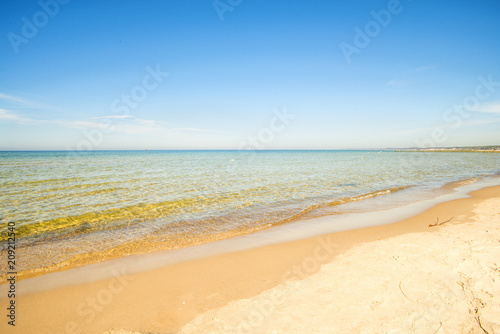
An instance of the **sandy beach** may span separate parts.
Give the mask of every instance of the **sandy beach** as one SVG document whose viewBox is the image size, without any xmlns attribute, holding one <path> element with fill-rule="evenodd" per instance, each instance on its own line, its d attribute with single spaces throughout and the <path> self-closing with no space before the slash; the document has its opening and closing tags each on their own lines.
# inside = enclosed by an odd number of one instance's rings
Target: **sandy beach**
<svg viewBox="0 0 500 334">
<path fill-rule="evenodd" d="M 2 41 L 0 80 L 0 334 L 286 334 L 349 333 L 500 334 L 500 42 L 500 1 L 253 1 L 231 0 L 193 1 L 94 1 L 36 0 L 32 1 L 0 1 Z"/>
<path fill-rule="evenodd" d="M 459 215 L 456 223 L 448 223 L 430 232 L 411 233 L 356 245 L 321 268 L 319 272 L 303 280 L 288 282 L 252 298 L 233 302 L 223 308 L 205 313 L 184 327 L 181 333 L 410 333 L 500 333 L 500 303 L 498 298 L 500 288 L 500 197 L 483 200 L 473 206 L 472 215 Z M 307 258 L 303 264 L 307 266 Z"/>
<path fill-rule="evenodd" d="M 16 299 L 17 317 L 15 329 L 3 321 L 0 325 L 1 333 L 289 333 L 494 333 L 500 331 L 500 303 L 497 297 L 500 291 L 500 186 L 472 192 L 471 197 L 442 203 L 409 219 L 393 224 L 337 233 L 198 259 L 139 273 L 123 275 L 118 271 L 113 278 L 82 284 L 72 285 L 21 295 Z M 450 221 L 435 227 L 428 226 L 438 221 Z M 6 299 L 1 299 L 0 303 L 5 310 Z"/>
</svg>

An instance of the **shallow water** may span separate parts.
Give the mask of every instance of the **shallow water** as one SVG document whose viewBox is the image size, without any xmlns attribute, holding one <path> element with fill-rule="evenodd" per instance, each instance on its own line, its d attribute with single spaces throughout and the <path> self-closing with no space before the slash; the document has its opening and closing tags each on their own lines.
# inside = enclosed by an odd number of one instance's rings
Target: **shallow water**
<svg viewBox="0 0 500 334">
<path fill-rule="evenodd" d="M 12 221 L 16 223 L 18 253 L 23 259 L 18 269 L 22 273 L 38 274 L 72 265 L 99 261 L 108 258 L 160 249 L 179 248 L 252 232 L 299 219 L 344 212 L 342 204 L 355 201 L 361 203 L 370 198 L 389 198 L 388 194 L 401 193 L 395 206 L 417 199 L 429 193 L 443 190 L 445 185 L 462 180 L 472 182 L 478 178 L 497 174 L 500 169 L 500 154 L 478 153 L 363 151 L 98 151 L 94 152 L 0 152 L 0 238 L 4 258 L 7 222 Z M 356 205 L 355 210 L 363 210 L 363 205 Z M 382 205 L 391 205 L 389 200 Z"/>
</svg>

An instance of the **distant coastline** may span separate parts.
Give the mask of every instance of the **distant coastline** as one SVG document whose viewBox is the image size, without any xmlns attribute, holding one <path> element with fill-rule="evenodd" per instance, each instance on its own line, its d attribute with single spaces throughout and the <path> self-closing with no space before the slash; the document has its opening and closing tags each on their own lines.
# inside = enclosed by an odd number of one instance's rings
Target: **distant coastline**
<svg viewBox="0 0 500 334">
<path fill-rule="evenodd" d="M 415 148 L 395 149 L 396 152 L 475 152 L 496 153 L 500 153 L 500 145 L 493 145 L 489 146 L 481 146 L 459 147 L 439 147 L 419 148 Z"/>
<path fill-rule="evenodd" d="M 126 149 L 105 149 L 83 150 L 46 149 L 34 150 L 20 150 L 0 149 L 0 153 L 39 153 L 43 152 L 62 153 L 72 154 L 79 153 L 86 153 L 99 152 L 103 153 L 110 152 L 188 152 L 268 152 L 366 152 L 374 151 L 385 152 L 402 152 L 406 151 L 439 152 L 493 152 L 497 153 L 500 152 L 500 145 L 492 145 L 488 146 L 442 147 L 433 147 L 425 148 L 415 147 L 403 148 L 399 147 L 385 148 L 313 148 L 307 149 L 285 148 L 256 149 L 246 150 L 231 148 L 201 149 Z"/>
</svg>

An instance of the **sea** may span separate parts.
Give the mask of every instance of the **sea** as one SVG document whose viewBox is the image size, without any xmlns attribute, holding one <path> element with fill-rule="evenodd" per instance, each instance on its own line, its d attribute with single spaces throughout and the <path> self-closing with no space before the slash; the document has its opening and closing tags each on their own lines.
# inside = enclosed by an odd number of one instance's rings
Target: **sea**
<svg viewBox="0 0 500 334">
<path fill-rule="evenodd" d="M 454 187 L 500 176 L 500 154 L 477 152 L 416 152 L 391 150 L 347 151 L 266 151 L 240 150 L 231 151 L 64 151 L 0 152 L 0 272 L 7 272 L 9 226 L 15 228 L 18 277 L 25 278 L 128 255 L 183 248 L 252 233 L 292 222 L 324 216 L 385 209 L 417 201 L 451 191 Z"/>
</svg>

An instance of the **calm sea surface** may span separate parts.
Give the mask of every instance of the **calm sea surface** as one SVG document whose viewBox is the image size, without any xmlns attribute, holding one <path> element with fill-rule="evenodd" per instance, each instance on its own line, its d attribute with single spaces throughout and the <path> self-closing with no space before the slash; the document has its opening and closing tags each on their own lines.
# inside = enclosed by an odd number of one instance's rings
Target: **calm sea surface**
<svg viewBox="0 0 500 334">
<path fill-rule="evenodd" d="M 18 271 L 31 275 L 69 266 L 97 261 L 127 254 L 142 253 L 158 249 L 179 248 L 252 232 L 297 219 L 336 212 L 335 207 L 345 202 L 365 200 L 377 196 L 389 196 L 394 192 L 422 193 L 435 191 L 452 182 L 496 175 L 500 170 L 500 154 L 489 153 L 457 153 L 369 151 L 100 151 L 92 152 L 0 152 L 0 240 L 2 247 L 2 258 L 6 257 L 6 238 L 7 222 L 16 222 L 19 265 Z"/>
</svg>

